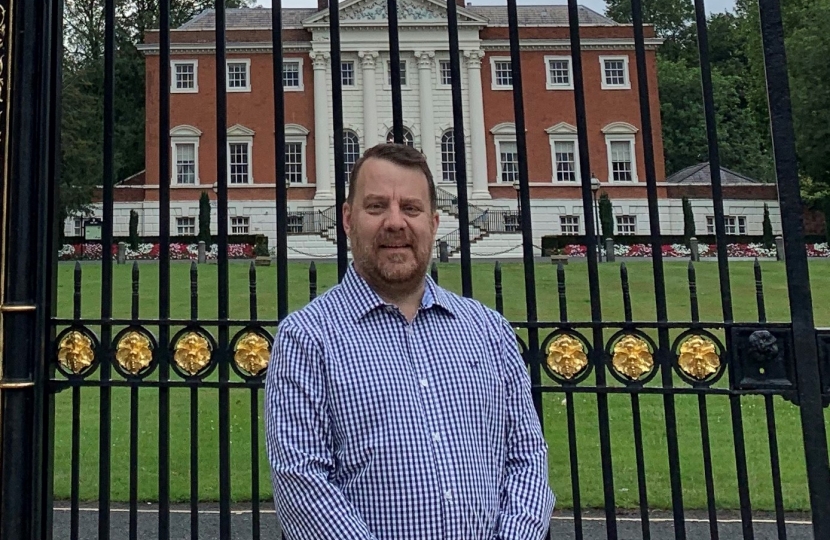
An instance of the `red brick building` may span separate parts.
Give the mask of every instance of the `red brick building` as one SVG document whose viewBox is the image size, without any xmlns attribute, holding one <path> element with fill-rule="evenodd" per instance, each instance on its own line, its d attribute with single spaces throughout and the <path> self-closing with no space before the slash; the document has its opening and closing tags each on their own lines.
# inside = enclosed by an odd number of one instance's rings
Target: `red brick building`
<svg viewBox="0 0 830 540">
<path fill-rule="evenodd" d="M 334 253 L 333 234 L 309 216 L 334 216 L 331 71 L 328 35 L 328 8 L 282 10 L 286 135 L 286 179 L 276 179 L 270 8 L 234 9 L 227 11 L 227 118 L 230 233 L 261 233 L 275 239 L 275 182 L 287 181 L 291 240 L 289 256 L 322 255 Z M 508 222 L 517 205 L 514 183 L 518 175 L 506 6 L 458 6 L 465 144 L 457 145 L 453 139 L 448 37 L 445 4 L 431 0 L 405 0 L 399 4 L 402 95 L 406 141 L 425 153 L 442 194 L 455 194 L 454 152 L 459 145 L 466 152 L 471 220 L 488 212 Z M 214 12 L 208 9 L 171 33 L 171 65 L 159 66 L 158 34 L 150 32 L 141 48 L 146 56 L 146 171 L 121 183 L 116 190 L 116 234 L 126 234 L 130 208 L 139 211 L 142 235 L 158 233 L 159 69 L 170 69 L 171 233 L 196 234 L 199 198 L 204 191 L 215 201 L 216 165 L 216 112 Z M 518 6 L 534 237 L 584 232 L 573 83 L 566 5 Z M 619 24 L 582 6 L 579 12 L 591 171 L 613 202 L 618 234 L 647 234 L 648 228 L 644 157 L 632 26 Z M 364 149 L 388 139 L 392 126 L 389 50 L 385 0 L 348 0 L 340 4 L 345 159 L 348 170 Z M 680 202 L 667 198 L 654 48 L 660 43 L 650 26 L 645 28 L 656 173 L 661 201 L 661 225 L 665 234 L 683 232 Z M 491 235 L 481 226 L 482 234 L 474 238 L 473 253 L 482 257 L 520 243 L 519 234 L 512 227 L 496 227 Z M 449 206 L 442 209 L 439 237 L 450 235 L 459 225 Z"/>
</svg>

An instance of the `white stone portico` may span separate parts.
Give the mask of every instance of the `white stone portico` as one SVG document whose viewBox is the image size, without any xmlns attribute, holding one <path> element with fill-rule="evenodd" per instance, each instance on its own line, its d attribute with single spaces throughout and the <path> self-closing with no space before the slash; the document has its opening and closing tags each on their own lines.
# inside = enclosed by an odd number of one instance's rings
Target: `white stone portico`
<svg viewBox="0 0 830 540">
<path fill-rule="evenodd" d="M 450 62 L 445 3 L 429 0 L 405 0 L 398 3 L 400 59 L 405 70 L 402 76 L 402 106 L 404 127 L 412 136 L 414 145 L 423 151 L 439 185 L 451 193 L 457 190 L 455 182 L 443 182 L 441 144 L 442 135 L 453 130 L 452 85 L 442 84 L 441 62 Z M 385 0 L 351 0 L 340 4 L 341 62 L 350 62 L 354 67 L 353 85 L 343 85 L 343 127 L 359 136 L 361 154 L 369 146 L 385 141 L 393 126 L 391 97 L 389 36 Z M 467 172 L 468 197 L 473 201 L 485 201 L 491 198 L 488 188 L 483 94 L 481 86 L 481 60 L 484 56 L 479 32 L 486 24 L 486 20 L 459 6 L 457 11 L 459 41 L 465 159 Z M 314 66 L 315 133 L 333 133 L 331 52 L 329 32 L 329 14 L 324 10 L 304 20 L 302 25 L 313 33 L 310 55 Z M 330 135 L 316 141 L 316 165 L 317 177 L 315 206 L 331 205 L 333 199 L 334 158 L 330 150 L 334 142 Z"/>
</svg>

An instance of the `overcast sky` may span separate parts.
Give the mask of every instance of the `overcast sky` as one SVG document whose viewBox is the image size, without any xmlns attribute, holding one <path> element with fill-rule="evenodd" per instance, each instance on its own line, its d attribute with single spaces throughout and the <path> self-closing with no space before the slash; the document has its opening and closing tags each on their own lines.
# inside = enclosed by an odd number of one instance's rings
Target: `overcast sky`
<svg viewBox="0 0 830 540">
<path fill-rule="evenodd" d="M 732 11 L 735 4 L 734 0 L 708 0 L 706 3 L 706 9 L 708 13 L 717 12 L 722 12 L 727 10 Z M 283 0 L 282 7 L 316 7 L 317 3 L 316 0 Z M 605 4 L 604 0 L 580 0 L 579 4 L 590 8 L 602 14 L 605 10 Z M 519 5 L 547 4 L 566 4 L 566 1 L 556 1 L 546 2 L 543 0 L 517 0 Z M 506 0 L 472 0 L 474 5 L 506 5 Z M 258 4 L 264 7 L 271 7 L 273 0 L 257 0 Z"/>
</svg>

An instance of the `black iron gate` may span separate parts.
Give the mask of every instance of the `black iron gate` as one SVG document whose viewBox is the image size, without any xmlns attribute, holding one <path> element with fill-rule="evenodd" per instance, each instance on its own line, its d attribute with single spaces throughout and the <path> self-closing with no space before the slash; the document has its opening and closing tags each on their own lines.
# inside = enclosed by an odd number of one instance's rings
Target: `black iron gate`
<svg viewBox="0 0 830 540">
<path fill-rule="evenodd" d="M 215 525 L 222 539 L 243 527 L 255 538 L 266 536 L 261 491 L 260 393 L 274 329 L 290 308 L 286 183 L 277 181 L 274 194 L 277 228 L 275 318 L 260 318 L 263 283 L 254 265 L 242 280 L 228 256 L 228 184 L 226 72 L 216 69 L 218 256 L 215 272 L 174 264 L 170 257 L 170 184 L 160 181 L 160 253 L 158 266 L 134 265 L 128 294 L 116 292 L 113 257 L 74 267 L 71 316 L 59 316 L 56 201 L 60 159 L 62 3 L 1 0 L 0 5 L 0 147 L 2 154 L 2 323 L 0 539 L 143 537 L 144 498 L 152 499 L 150 515 L 159 538 L 171 538 L 171 516 L 187 516 L 189 537 Z M 642 400 L 658 396 L 666 476 L 674 538 L 686 538 L 687 509 L 681 462 L 677 402 L 685 396 L 696 398 L 703 466 L 704 511 L 713 539 L 720 533 L 708 404 L 718 396 L 728 401 L 742 537 L 753 538 L 753 511 L 741 404 L 754 395 L 763 399 L 778 538 L 787 537 L 774 404 L 783 397 L 799 406 L 814 538 L 830 538 L 830 480 L 823 406 L 828 396 L 827 357 L 819 352 L 830 337 L 815 328 L 804 236 L 781 15 L 778 0 L 760 0 L 761 28 L 783 230 L 791 323 L 767 322 L 760 265 L 755 267 L 757 322 L 735 322 L 703 0 L 695 0 L 703 94 L 712 176 L 722 322 L 701 322 L 695 266 L 688 267 L 689 320 L 670 321 L 661 238 L 641 0 L 631 1 L 649 209 L 655 321 L 634 321 L 628 270 L 620 266 L 624 320 L 604 317 L 594 220 L 585 220 L 590 321 L 569 318 L 564 266 L 557 269 L 559 321 L 540 321 L 531 216 L 517 2 L 507 1 L 518 161 L 526 318 L 515 322 L 534 387 L 534 403 L 547 431 L 551 421 L 546 413 L 563 399 L 569 472 L 552 471 L 553 488 L 563 500 L 563 485 L 570 483 L 570 506 L 561 515 L 577 539 L 597 536 L 586 530 L 585 459 L 578 441 L 587 427 L 577 423 L 577 400 L 590 395 L 596 417 L 588 427 L 598 434 L 601 503 L 595 516 L 608 539 L 619 538 L 619 511 L 609 399 L 629 398 L 634 454 L 636 476 L 638 536 L 652 536 L 646 456 L 653 441 L 643 429 Z M 116 2 L 105 0 L 102 253 L 109 254 L 113 243 L 114 122 Z M 568 9 L 584 216 L 592 216 L 591 171 L 577 1 L 569 0 Z M 330 13 L 336 206 L 345 200 L 342 96 L 338 4 L 331 4 Z M 466 155 L 456 152 L 462 294 L 474 295 L 468 216 Z M 446 3 L 455 141 L 465 141 L 456 2 Z M 281 46 L 273 47 L 276 179 L 285 177 L 285 111 Z M 161 68 L 159 82 L 159 178 L 170 179 L 170 72 Z M 404 141 L 400 72 L 391 70 L 394 140 Z M 170 65 L 170 0 L 160 2 L 160 66 Z M 215 6 L 216 63 L 223 66 L 226 58 L 225 6 L 221 0 Z M 396 1 L 388 1 L 390 64 L 400 61 Z M 215 484 L 218 502 L 215 523 L 205 521 L 200 485 Z M 67 500 L 54 501 L 56 463 L 68 463 Z M 346 238 L 337 212 L 337 281 L 348 263 Z M 185 480 L 172 476 L 171 447 L 182 448 L 188 463 Z M 232 316 L 233 288 L 246 290 L 248 317 Z M 188 316 L 171 316 L 172 297 L 186 287 Z M 272 10 L 273 44 L 283 43 L 280 3 Z M 186 415 L 189 444 L 183 447 L 170 421 Z M 503 310 L 503 270 L 495 267 L 495 304 Z M 250 520 L 241 525 L 233 520 L 232 503 L 237 500 Z M 206 424 L 217 433 L 215 447 L 199 443 Z M 317 294 L 317 267 L 309 267 L 309 296 Z M 231 443 L 246 438 L 250 454 L 235 455 Z M 101 277 L 94 290 L 82 289 L 87 272 Z M 216 474 L 199 474 L 203 462 L 216 459 Z M 83 436 L 90 423 L 97 439 L 91 447 Z M 173 483 L 184 485 L 185 497 L 170 495 Z M 114 484 L 126 501 L 124 505 L 113 503 Z M 234 466 L 247 460 L 249 467 L 236 477 Z M 151 446 L 140 444 L 147 431 L 155 434 Z M 203 298 L 215 286 L 207 315 Z M 93 292 L 97 304 L 90 308 L 83 299 Z M 97 453 L 90 464 L 85 453 L 90 447 Z M 55 520 L 58 505 L 68 518 Z M 90 515 L 95 527 L 81 531 Z"/>
</svg>

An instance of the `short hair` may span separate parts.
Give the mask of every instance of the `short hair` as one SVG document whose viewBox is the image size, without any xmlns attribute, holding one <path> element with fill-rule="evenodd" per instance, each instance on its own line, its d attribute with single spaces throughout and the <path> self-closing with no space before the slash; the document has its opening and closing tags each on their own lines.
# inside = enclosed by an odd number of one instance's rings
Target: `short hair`
<svg viewBox="0 0 830 540">
<path fill-rule="evenodd" d="M 431 211 L 435 211 L 437 207 L 437 200 L 436 187 L 429 166 L 423 153 L 408 145 L 395 143 L 382 143 L 367 149 L 355 164 L 351 172 L 347 198 L 347 202 L 352 205 L 354 201 L 355 188 L 360 170 L 365 162 L 371 158 L 385 160 L 406 168 L 419 170 L 424 173 L 428 184 Z"/>
</svg>

